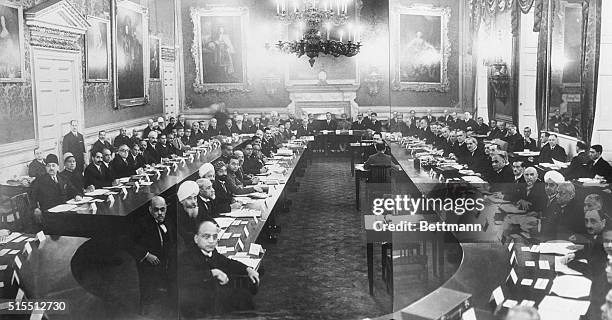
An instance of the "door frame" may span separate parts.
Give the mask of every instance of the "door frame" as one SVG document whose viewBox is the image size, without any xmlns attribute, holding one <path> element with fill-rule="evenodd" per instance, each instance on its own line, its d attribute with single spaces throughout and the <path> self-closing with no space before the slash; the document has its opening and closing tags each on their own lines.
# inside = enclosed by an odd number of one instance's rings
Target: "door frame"
<svg viewBox="0 0 612 320">
<path fill-rule="evenodd" d="M 82 69 L 82 55 L 80 51 L 42 47 L 38 46 L 31 46 L 31 74 L 33 111 L 35 123 L 35 133 L 36 146 L 40 147 L 41 138 L 40 133 L 39 112 L 36 92 L 36 61 L 41 58 L 71 61 L 73 65 L 73 89 L 76 95 L 76 113 L 74 117 L 79 123 L 79 132 L 83 132 L 84 118 L 83 112 L 84 108 Z M 56 150 L 55 151 L 60 159 L 62 138 L 65 133 L 62 131 L 61 122 L 56 119 L 56 124 L 61 132 L 58 133 Z"/>
</svg>

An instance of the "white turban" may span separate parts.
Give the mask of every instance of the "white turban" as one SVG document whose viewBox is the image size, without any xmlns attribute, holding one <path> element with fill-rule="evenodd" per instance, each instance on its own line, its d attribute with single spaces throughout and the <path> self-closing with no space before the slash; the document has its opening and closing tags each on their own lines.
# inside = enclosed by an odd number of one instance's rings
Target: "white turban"
<svg viewBox="0 0 612 320">
<path fill-rule="evenodd" d="M 163 123 L 164 122 L 164 118 L 162 117 L 158 117 L 157 122 L 162 122 Z"/>
<path fill-rule="evenodd" d="M 563 175 L 557 171 L 552 170 L 547 172 L 546 172 L 544 176 L 544 182 L 551 180 L 555 183 L 559 184 L 560 183 L 565 182 L 565 179 Z"/>
<path fill-rule="evenodd" d="M 196 195 L 199 193 L 199 188 L 196 182 L 188 180 L 184 182 L 180 185 L 178 190 L 177 195 L 179 202 L 180 202 L 187 198 L 191 196 Z"/>
<path fill-rule="evenodd" d="M 213 172 L 214 174 L 215 170 L 214 166 L 210 163 L 204 163 L 199 169 L 199 177 L 204 177 L 207 173 L 212 172 Z"/>
</svg>

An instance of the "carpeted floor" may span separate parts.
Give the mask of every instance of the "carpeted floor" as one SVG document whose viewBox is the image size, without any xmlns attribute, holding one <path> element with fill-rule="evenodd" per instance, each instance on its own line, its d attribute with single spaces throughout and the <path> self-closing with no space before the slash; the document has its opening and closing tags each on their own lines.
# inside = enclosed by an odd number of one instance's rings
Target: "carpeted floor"
<svg viewBox="0 0 612 320">
<path fill-rule="evenodd" d="M 374 297 L 368 294 L 367 270 L 362 217 L 356 211 L 354 205 L 354 179 L 350 174 L 347 157 L 316 157 L 301 180 L 298 192 L 289 195 L 293 202 L 290 212 L 279 214 L 277 221 L 283 229 L 277 244 L 263 246 L 268 249 L 264 263 L 266 273 L 256 299 L 258 313 L 267 318 L 300 319 L 356 319 L 391 313 L 391 296 L 384 291 L 384 285 L 380 279 L 380 257 L 376 255 L 375 265 L 376 291 Z"/>
</svg>

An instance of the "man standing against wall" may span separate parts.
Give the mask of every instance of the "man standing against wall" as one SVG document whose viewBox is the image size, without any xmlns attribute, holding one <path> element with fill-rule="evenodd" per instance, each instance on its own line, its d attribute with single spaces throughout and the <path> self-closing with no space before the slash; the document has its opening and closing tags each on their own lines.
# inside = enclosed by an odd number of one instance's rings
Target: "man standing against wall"
<svg viewBox="0 0 612 320">
<path fill-rule="evenodd" d="M 84 168 L 84 155 L 86 151 L 84 143 L 84 138 L 82 134 L 78 132 L 78 124 L 77 120 L 73 120 L 70 122 L 71 126 L 71 131 L 63 137 L 62 148 L 62 154 L 69 152 L 75 157 L 76 163 L 76 171 L 83 172 Z"/>
</svg>

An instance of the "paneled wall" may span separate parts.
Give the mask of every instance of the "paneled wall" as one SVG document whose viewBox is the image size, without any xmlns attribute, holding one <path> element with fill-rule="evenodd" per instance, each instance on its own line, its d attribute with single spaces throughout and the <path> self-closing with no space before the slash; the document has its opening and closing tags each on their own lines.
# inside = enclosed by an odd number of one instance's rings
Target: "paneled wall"
<svg viewBox="0 0 612 320">
<path fill-rule="evenodd" d="M 275 19 L 274 1 L 234 0 L 183 0 L 181 13 L 184 71 L 185 102 L 191 110 L 187 112 L 206 113 L 209 105 L 216 102 L 224 102 L 229 109 L 259 110 L 263 108 L 267 110 L 284 108 L 291 103 L 288 92 L 285 88 L 288 64 L 296 62 L 295 56 L 274 54 L 263 49 L 264 43 L 275 43 L 279 38 L 274 36 L 279 28 Z M 391 87 L 389 11 L 389 0 L 362 0 L 361 5 L 359 23 L 363 28 L 361 53 L 354 58 L 358 65 L 358 77 L 354 80 L 362 85 L 357 92 L 356 102 L 363 108 L 378 108 L 389 111 L 391 106 L 406 107 L 418 107 L 449 108 L 458 103 L 461 98 L 459 93 L 461 73 L 460 63 L 461 43 L 460 32 L 462 28 L 460 7 L 465 1 L 449 0 L 418 0 L 419 5 L 435 7 L 444 7 L 450 9 L 450 17 L 448 27 L 448 37 L 450 44 L 450 52 L 447 69 L 449 88 L 446 92 L 395 91 Z M 196 61 L 193 56 L 194 26 L 190 14 L 191 8 L 213 7 L 217 5 L 228 7 L 248 7 L 249 14 L 248 41 L 249 50 L 247 70 L 249 82 L 249 92 L 215 92 L 197 93 L 194 87 Z M 382 79 L 378 93 L 371 95 L 364 81 L 372 73 L 378 74 Z M 317 59 L 314 68 L 316 72 L 329 69 L 325 63 L 349 64 L 344 57 L 331 60 Z M 266 82 L 270 77 L 278 79 L 274 92 L 266 92 Z M 418 2 L 405 0 L 391 0 L 407 6 Z M 307 66 L 307 61 L 303 58 L 298 62 Z M 472 99 L 469 90 L 464 93 Z M 471 110 L 473 106 L 463 106 Z M 465 59 L 472 59 L 466 55 Z M 332 76 L 328 72 L 328 79 Z"/>
<path fill-rule="evenodd" d="M 592 140 L 592 144 L 602 144 L 604 149 L 604 157 L 609 160 L 612 159 L 612 89 L 612 60 L 607 57 L 612 57 L 612 1 L 602 0 L 601 17 L 601 28 L 600 51 L 599 69 L 594 127 Z"/>
<path fill-rule="evenodd" d="M 5 180 L 9 177 L 26 173 L 26 164 L 33 159 L 32 149 L 37 145 L 38 141 L 36 125 L 36 111 L 33 103 L 31 62 L 30 31 L 24 22 L 23 27 L 24 31 L 25 71 L 23 82 L 0 82 L 0 149 L 4 150 L 0 159 L 0 180 Z M 94 140 L 98 130 L 103 128 L 112 130 L 124 126 L 135 126 L 143 122 L 145 118 L 161 114 L 163 110 L 163 100 L 162 83 L 158 81 L 150 81 L 149 102 L 146 106 L 113 109 L 113 81 L 105 83 L 94 83 L 84 82 L 83 89 L 83 110 L 81 110 L 84 120 L 81 126 L 88 142 Z M 163 45 L 174 47 L 174 0 L 134 0 L 132 1 L 148 8 L 149 16 L 149 34 L 160 37 Z M 110 19 L 111 0 L 67 0 L 83 16 L 89 15 L 106 19 Z M 16 0 L 9 3 L 23 6 L 24 14 L 28 9 L 46 1 L 36 0 Z M 85 79 L 85 72 L 84 37 L 80 38 L 79 45 L 83 55 L 82 79 Z"/>
</svg>

